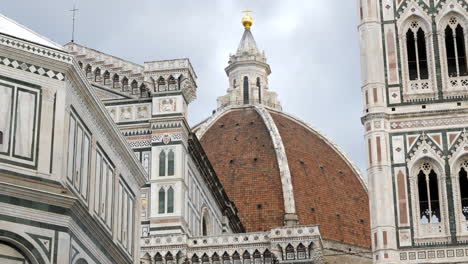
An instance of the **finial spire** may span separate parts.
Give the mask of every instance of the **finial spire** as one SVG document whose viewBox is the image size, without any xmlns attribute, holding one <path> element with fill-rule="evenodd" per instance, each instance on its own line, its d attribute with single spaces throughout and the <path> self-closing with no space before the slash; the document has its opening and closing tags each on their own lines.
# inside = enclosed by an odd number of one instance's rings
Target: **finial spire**
<svg viewBox="0 0 468 264">
<path fill-rule="evenodd" d="M 75 25 L 75 15 L 77 10 L 78 12 L 78 9 L 76 9 L 76 2 L 75 0 L 73 7 L 74 8 L 68 11 L 71 11 L 73 13 L 72 20 L 72 35 L 71 42 L 74 42 Z"/>
<path fill-rule="evenodd" d="M 248 14 L 254 11 L 247 9 L 243 11 L 241 11 L 245 13 L 245 14 L 242 19 L 242 23 L 245 28 L 246 29 L 250 29 L 253 23 L 253 18 Z"/>
</svg>

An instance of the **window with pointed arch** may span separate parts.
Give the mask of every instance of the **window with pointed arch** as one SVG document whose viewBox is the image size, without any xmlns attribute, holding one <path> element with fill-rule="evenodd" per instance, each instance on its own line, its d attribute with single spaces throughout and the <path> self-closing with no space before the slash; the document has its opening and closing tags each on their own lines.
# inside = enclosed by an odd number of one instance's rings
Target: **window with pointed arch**
<svg viewBox="0 0 468 264">
<path fill-rule="evenodd" d="M 460 204 L 461 208 L 460 209 L 462 214 L 462 218 L 466 221 L 468 221 L 468 159 L 464 159 L 461 163 L 460 169 L 458 173 L 458 185 L 460 193 Z"/>
<path fill-rule="evenodd" d="M 95 81 L 100 81 L 101 79 L 101 72 L 100 68 L 96 68 L 94 73 L 95 77 Z"/>
<path fill-rule="evenodd" d="M 408 77 L 410 81 L 415 80 L 424 80 L 429 79 L 428 58 L 427 46 L 426 39 L 426 33 L 422 27 L 419 21 L 415 20 L 410 23 L 410 25 L 405 34 L 406 38 L 405 45 L 406 43 L 406 52 L 408 71 Z"/>
<path fill-rule="evenodd" d="M 240 256 L 238 252 L 236 252 L 238 251 L 234 252 L 233 257 L 232 255 L 233 264 L 241 264 Z"/>
<path fill-rule="evenodd" d="M 418 172 L 417 179 L 418 196 L 419 208 L 419 220 L 421 224 L 440 223 L 441 219 L 440 203 L 439 196 L 439 191 L 438 176 L 432 165 L 429 161 L 424 161 L 421 165 Z"/>
<path fill-rule="evenodd" d="M 166 155 L 166 150 L 161 150 L 160 154 L 159 155 L 159 176 L 163 177 L 166 176 L 174 176 L 175 172 L 175 154 L 173 150 L 168 150 Z"/>
<path fill-rule="evenodd" d="M 113 80 L 113 88 L 118 88 L 120 84 L 120 80 L 119 75 L 115 74 L 114 73 Z"/>
<path fill-rule="evenodd" d="M 250 253 L 247 251 L 245 251 L 243 255 L 243 264 L 251 264 L 251 260 Z"/>
<path fill-rule="evenodd" d="M 158 213 L 161 214 L 170 213 L 174 213 L 174 204 L 175 192 L 173 186 L 168 186 L 170 187 L 161 187 L 158 192 Z"/>
<path fill-rule="evenodd" d="M 166 264 L 175 264 L 174 258 L 172 254 L 169 252 L 168 252 L 165 257 L 166 261 Z"/>
<path fill-rule="evenodd" d="M 266 249 L 263 255 L 264 259 L 264 263 L 267 264 L 272 264 L 272 260 L 273 260 L 271 252 L 267 249 L 267 251 Z"/>
<path fill-rule="evenodd" d="M 306 257 L 306 248 L 301 242 L 297 248 L 297 253 L 298 259 L 306 259 L 307 255 Z"/>
<path fill-rule="evenodd" d="M 202 257 L 202 264 L 209 264 L 210 262 L 209 256 L 205 253 Z"/>
<path fill-rule="evenodd" d="M 212 256 L 212 260 L 213 264 L 220 264 L 220 259 L 218 254 L 216 253 L 215 252 Z"/>
<path fill-rule="evenodd" d="M 467 68 L 465 40 L 465 35 L 463 26 L 455 15 L 448 19 L 448 23 L 444 30 L 445 54 L 446 54 L 447 72 L 449 77 L 467 76 L 468 74 Z"/>
<path fill-rule="evenodd" d="M 286 259 L 289 260 L 294 260 L 295 258 L 295 252 L 294 248 L 290 243 L 286 248 Z"/>
<path fill-rule="evenodd" d="M 193 255 L 191 259 L 192 263 L 199 263 L 200 262 L 198 257 L 195 253 L 195 255 Z"/>
<path fill-rule="evenodd" d="M 262 257 L 259 251 L 257 250 L 256 250 L 253 255 L 253 264 L 262 264 Z"/>
<path fill-rule="evenodd" d="M 231 259 L 228 253 L 226 251 L 223 255 L 223 264 L 231 264 Z"/>
<path fill-rule="evenodd" d="M 163 259 L 161 255 L 159 254 L 161 253 L 157 253 L 154 258 L 155 262 L 155 264 L 163 264 Z"/>
<path fill-rule="evenodd" d="M 164 214 L 165 212 L 165 200 L 166 196 L 165 189 L 162 187 L 161 187 L 158 194 L 158 213 L 160 214 Z"/>
</svg>

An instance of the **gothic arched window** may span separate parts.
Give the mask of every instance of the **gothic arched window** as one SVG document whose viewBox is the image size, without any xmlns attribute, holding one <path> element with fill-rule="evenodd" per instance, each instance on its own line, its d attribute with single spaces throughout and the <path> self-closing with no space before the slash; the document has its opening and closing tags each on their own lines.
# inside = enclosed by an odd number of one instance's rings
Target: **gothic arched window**
<svg viewBox="0 0 468 264">
<path fill-rule="evenodd" d="M 445 29 L 445 43 L 447 64 L 447 68 L 449 77 L 453 77 L 464 76 L 468 75 L 466 57 L 465 42 L 464 29 L 459 23 L 456 17 L 451 17 Z"/>
<path fill-rule="evenodd" d="M 158 82 L 158 91 L 165 91 L 166 89 L 165 84 L 166 86 L 166 82 L 162 76 L 158 79 L 157 84 Z"/>
<path fill-rule="evenodd" d="M 117 88 L 117 85 L 118 87 L 120 80 L 118 79 L 120 79 L 118 75 L 116 74 L 114 74 L 113 79 L 113 88 Z"/>
<path fill-rule="evenodd" d="M 88 77 L 88 75 L 90 75 L 92 71 L 92 69 L 91 65 L 88 64 L 85 69 L 86 76 Z"/>
<path fill-rule="evenodd" d="M 168 252 L 165 257 L 166 261 L 166 264 L 174 264 L 175 262 L 174 263 L 174 258 L 172 254 L 169 252 Z"/>
<path fill-rule="evenodd" d="M 238 252 L 236 252 L 238 251 L 234 252 L 233 257 L 232 255 L 233 263 L 234 264 L 241 264 L 240 256 Z"/>
<path fill-rule="evenodd" d="M 267 251 L 266 249 L 263 255 L 264 261 L 265 264 L 271 264 L 272 262 L 272 256 L 271 252 L 267 249 Z"/>
<path fill-rule="evenodd" d="M 420 217 L 420 221 L 422 224 L 435 223 L 439 223 L 441 218 L 440 211 L 439 191 L 438 182 L 438 177 L 432 166 L 429 162 L 424 162 L 420 168 L 417 180 L 419 196 Z"/>
<path fill-rule="evenodd" d="M 158 213 L 161 214 L 165 213 L 165 192 L 164 188 L 161 187 L 158 194 L 159 203 L 158 204 Z"/>
<path fill-rule="evenodd" d="M 220 264 L 220 259 L 218 254 L 216 253 L 214 253 L 212 257 L 212 260 L 213 264 Z"/>
<path fill-rule="evenodd" d="M 410 27 L 406 33 L 406 46 L 408 65 L 408 72 L 410 80 L 423 80 L 429 78 L 426 41 L 425 37 L 425 33 L 417 21 L 413 21 L 410 26 Z"/>
<path fill-rule="evenodd" d="M 261 264 L 262 262 L 262 260 L 260 252 L 257 250 L 256 250 L 253 255 L 254 263 L 252 264 Z"/>
<path fill-rule="evenodd" d="M 301 243 L 297 248 L 297 251 L 298 259 L 306 259 L 306 250 L 305 246 Z"/>
<path fill-rule="evenodd" d="M 95 81 L 100 81 L 101 76 L 101 72 L 100 68 L 96 68 L 94 73 L 95 75 Z"/>
<path fill-rule="evenodd" d="M 243 255 L 243 264 L 251 264 L 251 260 L 250 253 L 247 251 L 245 251 Z"/>
<path fill-rule="evenodd" d="M 158 253 L 156 254 L 154 260 L 155 258 L 155 264 L 163 264 L 163 259 L 161 255 L 159 254 L 161 253 Z"/>
<path fill-rule="evenodd" d="M 191 260 L 193 264 L 194 263 L 199 263 L 199 259 L 197 255 L 195 255 L 197 254 L 193 255 Z"/>
<path fill-rule="evenodd" d="M 167 213 L 173 213 L 174 211 L 174 189 L 171 187 L 170 186 L 167 192 Z"/>
<path fill-rule="evenodd" d="M 106 70 L 103 76 L 104 84 L 106 85 L 111 83 L 109 83 L 110 81 L 110 73 L 107 71 Z"/>
<path fill-rule="evenodd" d="M 468 174 L 466 170 L 467 167 L 468 169 L 468 161 L 464 161 L 460 170 L 459 175 L 459 186 L 461 203 L 461 207 L 462 213 L 466 221 L 467 219 L 468 221 Z"/>
<path fill-rule="evenodd" d="M 168 176 L 173 176 L 174 174 L 175 168 L 174 153 L 171 149 L 168 154 Z"/>
<path fill-rule="evenodd" d="M 231 260 L 229 255 L 226 251 L 223 255 L 223 264 L 230 264 L 231 262 Z"/>
<path fill-rule="evenodd" d="M 295 252 L 294 248 L 290 243 L 286 248 L 286 259 L 289 260 L 294 260 L 295 258 Z"/>
<path fill-rule="evenodd" d="M 136 80 L 133 80 L 131 84 L 132 94 L 134 94 L 138 93 L 138 84 Z"/>
<path fill-rule="evenodd" d="M 247 76 L 245 76 L 243 82 L 243 96 L 244 104 L 249 104 L 249 81 Z"/>
<path fill-rule="evenodd" d="M 160 153 L 159 158 L 159 176 L 165 176 L 166 174 L 166 167 L 165 169 L 166 163 L 166 155 L 164 150 L 163 149 Z"/>
<path fill-rule="evenodd" d="M 209 261 L 209 256 L 205 253 L 202 257 L 202 264 L 209 264 L 210 260 Z"/>
<path fill-rule="evenodd" d="M 122 86 L 123 84 L 122 90 L 124 91 L 128 91 L 129 89 L 129 82 L 127 77 L 124 77 L 122 80 Z"/>
</svg>

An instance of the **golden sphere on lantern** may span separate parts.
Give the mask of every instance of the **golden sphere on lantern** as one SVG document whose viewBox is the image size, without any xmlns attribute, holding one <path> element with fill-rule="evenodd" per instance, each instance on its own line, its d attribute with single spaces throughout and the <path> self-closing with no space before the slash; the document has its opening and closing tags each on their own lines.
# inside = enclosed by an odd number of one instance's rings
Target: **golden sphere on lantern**
<svg viewBox="0 0 468 264">
<path fill-rule="evenodd" d="M 250 29 L 250 27 L 251 27 L 253 23 L 253 18 L 248 14 L 253 11 L 247 9 L 242 12 L 247 13 L 242 17 L 242 21 L 241 19 L 243 25 L 246 29 Z"/>
</svg>

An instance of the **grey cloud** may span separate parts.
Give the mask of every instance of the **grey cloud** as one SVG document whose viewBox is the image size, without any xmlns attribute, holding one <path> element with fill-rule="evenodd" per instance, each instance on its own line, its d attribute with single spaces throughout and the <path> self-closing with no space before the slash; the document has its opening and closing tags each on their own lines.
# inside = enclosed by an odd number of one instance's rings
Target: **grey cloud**
<svg viewBox="0 0 468 264">
<path fill-rule="evenodd" d="M 225 94 L 228 84 L 224 70 L 230 53 L 234 53 L 244 30 L 240 24 L 241 10 L 248 8 L 254 10 L 253 16 L 255 20 L 252 30 L 260 49 L 265 50 L 273 72 L 270 78 L 270 88 L 278 93 L 285 111 L 299 117 L 317 127 L 344 149 L 363 172 L 366 166 L 362 127 L 359 121 L 362 109 L 360 88 L 359 55 L 356 9 L 355 1 L 331 0 L 290 0 L 286 1 L 274 0 L 176 0 L 164 1 L 136 0 L 132 1 L 100 0 L 76 0 L 79 11 L 77 15 L 76 42 L 139 63 L 153 60 L 186 57 L 190 58 L 198 75 L 198 99 L 190 106 L 190 123 L 195 124 L 209 116 L 216 107 L 216 97 Z M 30 1 L 24 0 L 2 2 L 0 12 L 12 18 L 57 42 L 65 44 L 70 40 L 71 24 L 71 14 L 68 10 L 73 6 L 73 1 L 53 0 Z"/>
</svg>

